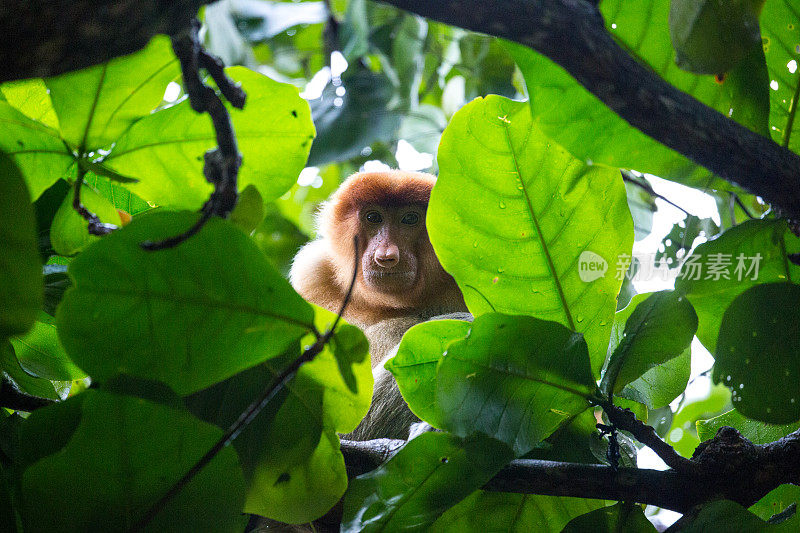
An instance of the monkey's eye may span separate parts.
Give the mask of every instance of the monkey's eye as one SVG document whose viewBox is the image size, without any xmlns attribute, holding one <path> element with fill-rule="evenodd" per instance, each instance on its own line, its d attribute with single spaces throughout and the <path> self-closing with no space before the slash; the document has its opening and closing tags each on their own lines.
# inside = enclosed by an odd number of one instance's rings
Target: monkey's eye
<svg viewBox="0 0 800 533">
<path fill-rule="evenodd" d="M 401 220 L 401 223 L 409 225 L 414 225 L 418 223 L 420 218 L 418 214 L 414 212 L 407 212 Z"/>
<path fill-rule="evenodd" d="M 383 219 L 380 213 L 376 211 L 370 211 L 365 215 L 365 219 L 369 222 L 375 224 L 381 223 Z"/>
</svg>

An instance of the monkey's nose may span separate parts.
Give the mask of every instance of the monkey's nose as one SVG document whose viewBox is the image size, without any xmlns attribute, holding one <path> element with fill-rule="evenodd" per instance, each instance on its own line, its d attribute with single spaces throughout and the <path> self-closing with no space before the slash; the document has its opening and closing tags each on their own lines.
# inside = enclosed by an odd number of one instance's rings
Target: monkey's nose
<svg viewBox="0 0 800 533">
<path fill-rule="evenodd" d="M 399 261 L 399 249 L 395 246 L 389 246 L 391 247 L 379 248 L 375 253 L 374 258 L 376 263 L 381 267 L 388 268 L 395 266 Z"/>
</svg>

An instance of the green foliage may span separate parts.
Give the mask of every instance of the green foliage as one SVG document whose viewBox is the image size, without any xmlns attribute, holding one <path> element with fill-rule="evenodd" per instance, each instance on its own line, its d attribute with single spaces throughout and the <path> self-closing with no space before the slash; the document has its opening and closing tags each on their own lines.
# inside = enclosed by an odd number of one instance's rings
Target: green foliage
<svg viewBox="0 0 800 533">
<path fill-rule="evenodd" d="M 735 298 L 725 312 L 721 323 L 715 356 L 714 381 L 723 383 L 731 389 L 733 405 L 744 415 L 754 419 L 775 424 L 784 424 L 800 420 L 800 371 L 797 363 L 800 352 L 800 313 L 796 307 L 800 297 L 800 286 L 787 283 L 769 283 L 754 286 Z M 763 390 L 771 390 L 769 395 L 762 394 Z"/>
<path fill-rule="evenodd" d="M 193 224 L 197 217 L 187 213 L 156 212 L 138 219 L 89 248 L 71 264 L 69 272 L 74 284 L 67 292 L 59 308 L 57 318 L 61 341 L 77 365 L 101 381 L 120 373 L 164 381 L 182 395 L 194 392 L 281 353 L 312 328 L 313 311 L 290 287 L 245 235 L 225 221 L 211 220 L 200 235 L 181 246 L 155 254 L 143 250 L 139 244 L 147 240 L 156 241 L 176 234 Z M 218 243 L 225 243 L 227 252 L 208 262 L 208 254 Z M 96 335 L 98 328 L 107 335 Z"/>
<path fill-rule="evenodd" d="M 509 448 L 493 439 L 481 435 L 463 439 L 447 434 L 427 433 L 412 440 L 396 455 L 379 468 L 352 481 L 345 498 L 342 531 L 379 531 L 409 529 L 426 529 L 448 508 L 488 481 L 512 456 Z"/>
<path fill-rule="evenodd" d="M 690 1 L 682 0 L 673 0 L 670 5 L 670 34 L 673 46 L 676 51 L 676 65 L 688 71 L 703 74 L 724 74 L 736 65 L 754 47 L 760 47 L 761 41 L 758 29 L 758 14 L 765 0 Z"/>
<path fill-rule="evenodd" d="M 197 221 L 197 215 L 169 210 L 200 208 L 213 190 L 203 175 L 203 154 L 218 144 L 211 120 L 191 110 L 169 40 L 159 36 L 140 52 L 58 77 L 0 84 L 0 365 L 5 387 L 55 401 L 25 417 L 4 409 L 0 421 L 0 530 L 126 530 L 136 522 L 336 320 L 333 314 L 305 303 L 284 279 L 296 250 L 315 233 L 311 214 L 349 173 L 382 163 L 404 164 L 400 141 L 438 158 L 428 170 L 441 169 L 426 218 L 437 255 L 461 288 L 475 321 L 437 320 L 412 327 L 387 365 L 414 414 L 442 431 L 422 434 L 377 469 L 349 481 L 338 435 L 354 429 L 370 407 L 372 376 L 365 337 L 356 327 L 341 323 L 321 352 L 285 383 L 247 426 L 147 526 L 154 531 L 242 531 L 248 512 L 293 524 L 322 517 L 344 497 L 344 530 L 521 531 L 653 531 L 639 506 L 596 500 L 484 491 L 480 488 L 513 458 L 609 464 L 609 442 L 595 427 L 605 401 L 629 408 L 686 458 L 722 425 L 733 426 L 754 443 L 767 443 L 798 429 L 798 356 L 798 239 L 778 213 L 628 125 L 552 61 L 529 49 L 427 20 L 375 1 L 225 2 L 204 8 L 205 45 L 234 65 L 225 70 L 248 94 L 243 111 L 228 106 L 242 158 L 239 202 L 229 221 L 213 219 L 196 235 L 176 248 L 146 253 L 140 243 L 179 234 Z M 796 119 L 800 26 L 791 0 L 706 2 L 603 0 L 599 8 L 616 43 L 661 78 L 739 123 L 797 152 Z M 684 516 L 681 531 L 797 530 L 797 518 L 784 510 L 800 498 L 798 487 L 784 484 L 747 510 L 729 502 L 711 502 Z M 722 223 L 691 216 L 664 232 L 650 191 L 620 178 L 620 169 L 636 177 L 645 172 L 714 193 Z M 639 295 L 624 275 L 636 229 L 636 240 L 666 235 L 656 256 L 681 273 L 674 290 Z M 694 333 L 715 356 L 714 381 L 722 382 L 701 399 L 688 390 Z M 102 238 L 91 236 L 72 206 L 75 180 L 82 179 L 81 201 L 103 221 L 126 226 Z M 308 102 L 298 94 L 311 78 L 324 79 L 332 50 L 340 50 L 349 64 L 323 86 L 307 85 Z M 635 467 L 638 443 L 620 432 L 621 466 Z M 759 219 L 739 223 L 746 215 L 731 193 Z M 679 67 L 725 76 L 698 76 Z M 715 237 L 693 249 L 697 237 Z"/>
<path fill-rule="evenodd" d="M 641 377 L 649 370 L 676 357 L 688 349 L 697 327 L 697 316 L 686 298 L 672 291 L 665 291 L 649 295 L 641 294 L 634 297 L 629 305 L 615 316 L 609 349 L 613 349 L 608 359 L 600 386 L 605 394 L 618 393 L 628 384 Z"/>
<path fill-rule="evenodd" d="M 656 531 L 652 524 L 647 520 L 641 507 L 637 505 L 620 502 L 615 505 L 601 508 L 573 519 L 562 531 L 566 533 L 578 533 L 588 531 L 623 531 L 627 533 L 648 533 Z"/>
<path fill-rule="evenodd" d="M 590 352 L 593 373 L 598 373 L 604 359 L 621 280 L 612 273 L 619 256 L 630 251 L 634 233 L 619 171 L 588 165 L 576 160 L 542 134 L 533 123 L 528 105 L 491 95 L 470 103 L 454 116 L 443 137 L 439 151 L 440 176 L 432 195 L 427 223 L 431 240 L 442 264 L 458 282 L 471 312 L 476 315 L 491 311 L 513 314 L 528 314 L 561 323 L 585 336 Z M 580 270 L 589 262 L 600 262 L 612 272 L 587 272 Z M 600 210 L 581 209 L 587 203 L 604 206 Z M 466 196 L 473 200 L 467 204 L 461 200 Z"/>
<path fill-rule="evenodd" d="M 21 514 L 26 530 L 41 531 L 56 528 L 69 531 L 127 530 L 153 500 L 161 496 L 221 435 L 222 431 L 200 421 L 184 411 L 142 399 L 100 391 L 87 391 L 79 397 L 32 415 L 20 431 L 22 454 L 40 459 L 25 469 L 21 479 Z M 189 531 L 209 527 L 217 531 L 241 531 L 246 521 L 240 513 L 244 495 L 244 485 L 234 449 L 225 449 L 185 488 L 147 528 L 152 531 L 179 529 Z M 55 429 L 48 423 L 53 419 L 74 417 L 76 402 L 80 411 L 79 420 L 74 418 L 67 442 L 58 450 L 43 445 L 48 439 L 46 434 Z M 73 479 L 78 471 L 83 474 L 81 482 L 72 484 L 68 491 L 53 480 Z M 205 502 L 201 507 L 192 502 Z"/>
<path fill-rule="evenodd" d="M 709 351 L 715 352 L 718 333 L 724 312 L 736 297 L 747 289 L 760 283 L 779 282 L 800 278 L 800 268 L 788 261 L 787 255 L 800 250 L 800 241 L 789 232 L 785 221 L 764 219 L 747 221 L 726 231 L 717 238 L 698 246 L 682 266 L 681 273 L 676 281 L 676 291 L 686 295 L 697 313 L 699 319 L 697 336 Z"/>
</svg>

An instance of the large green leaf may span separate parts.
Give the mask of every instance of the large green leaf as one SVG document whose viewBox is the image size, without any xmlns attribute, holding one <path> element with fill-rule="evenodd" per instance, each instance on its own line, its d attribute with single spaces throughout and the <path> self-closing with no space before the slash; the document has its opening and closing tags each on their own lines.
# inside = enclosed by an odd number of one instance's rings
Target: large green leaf
<svg viewBox="0 0 800 533">
<path fill-rule="evenodd" d="M 622 276 L 614 275 L 619 256 L 630 253 L 633 239 L 632 221 L 619 171 L 581 163 L 545 137 L 532 122 L 528 105 L 492 95 L 475 100 L 456 113 L 443 135 L 439 151 L 440 176 L 432 193 L 427 222 L 431 240 L 444 267 L 458 281 L 468 306 L 475 316 L 489 311 L 530 315 L 559 322 L 584 335 L 589 346 L 593 371 L 598 373 L 604 360 Z"/>
<path fill-rule="evenodd" d="M 167 84 L 180 76 L 179 63 L 172 51 L 169 38 L 165 36 L 156 36 L 143 50 L 127 56 L 113 59 L 107 63 L 68 73 L 45 80 L 59 121 L 61 135 L 72 147 L 82 152 L 107 146 L 117 139 L 132 123 L 149 113 L 162 102 Z"/>
<path fill-rule="evenodd" d="M 70 265 L 69 272 L 74 284 L 66 293 L 57 313 L 60 340 L 75 363 L 95 379 L 104 380 L 120 373 L 164 381 L 181 395 L 199 390 L 280 353 L 312 328 L 313 312 L 309 305 L 299 297 L 244 234 L 226 221 L 212 219 L 199 234 L 177 247 L 154 253 L 143 251 L 140 242 L 173 236 L 191 226 L 197 219 L 197 215 L 185 213 L 155 212 L 143 215 L 128 225 L 89 247 Z"/>
<path fill-rule="evenodd" d="M 196 209 L 206 200 L 212 188 L 203 177 L 203 154 L 216 146 L 216 138 L 209 115 L 196 113 L 190 108 L 188 100 L 151 114 L 136 123 L 117 141 L 104 163 L 122 175 L 138 179 L 137 183 L 127 185 L 130 190 L 144 199 L 160 205 Z M 315 133 L 308 105 L 299 95 L 296 87 L 274 81 L 265 76 L 242 67 L 231 67 L 225 72 L 241 85 L 248 97 L 243 111 L 228 107 L 243 161 L 239 176 L 239 186 L 244 189 L 249 183 L 255 185 L 265 201 L 273 200 L 288 190 L 296 180 L 306 161 Z"/>
<path fill-rule="evenodd" d="M 512 458 L 509 448 L 493 439 L 477 436 L 463 440 L 445 433 L 426 433 L 412 440 L 398 453 L 378 469 L 352 480 L 344 501 L 343 532 L 395 531 L 412 529 L 425 530 L 447 509 L 484 484 Z"/>
<path fill-rule="evenodd" d="M 578 158 L 613 167 L 628 168 L 650 173 L 695 187 L 731 188 L 730 184 L 712 177 L 709 172 L 637 130 L 608 108 L 551 60 L 521 45 L 506 43 L 523 74 L 529 92 L 531 109 L 538 127 Z M 751 106 L 750 100 L 739 95 L 746 88 L 721 86 L 710 76 L 701 77 L 683 71 L 676 66 L 669 35 L 669 0 L 643 0 L 636 2 L 621 0 L 604 0 L 600 5 L 608 29 L 624 49 L 671 84 L 721 112 L 737 117 L 739 113 L 738 106 Z"/>
<path fill-rule="evenodd" d="M 0 152 L 0 344 L 4 344 L 8 336 L 24 333 L 32 326 L 43 301 L 43 280 L 37 246 L 35 217 L 26 186 L 18 168 L 6 155 Z"/>
<path fill-rule="evenodd" d="M 579 498 L 545 496 L 530 494 L 507 493 L 483 491 L 476 491 L 443 514 L 434 524 L 430 531 L 439 532 L 450 532 L 527 531 L 541 533 L 559 533 L 571 519 L 606 505 L 605 501 Z"/>
<path fill-rule="evenodd" d="M 597 388 L 591 373 L 586 345 L 581 336 L 556 323 L 525 316 L 510 316 L 493 313 L 476 317 L 468 337 L 450 344 L 437 369 L 436 384 L 436 400 L 444 428 L 460 436 L 467 436 L 477 432 L 492 436 L 513 448 L 517 456 L 523 455 L 567 421 L 589 407 L 589 400 L 598 396 Z"/>
<path fill-rule="evenodd" d="M 750 220 L 728 230 L 712 240 L 698 246 L 692 255 L 687 258 L 676 281 L 676 291 L 686 295 L 697 313 L 699 319 L 697 336 L 706 348 L 714 353 L 723 313 L 737 295 L 759 283 L 800 279 L 800 268 L 788 261 L 787 254 L 800 251 L 800 241 L 789 232 L 785 220 Z"/>
<path fill-rule="evenodd" d="M 436 405 L 436 369 L 440 359 L 446 352 L 448 345 L 455 340 L 464 338 L 470 330 L 471 326 L 469 322 L 454 320 L 435 320 L 416 325 L 404 334 L 396 356 L 386 363 L 385 368 L 394 375 L 402 395 L 415 415 L 436 427 L 441 428 L 443 424 Z"/>
<path fill-rule="evenodd" d="M 652 368 L 676 357 L 689 348 L 698 324 L 697 315 L 686 297 L 672 291 L 664 291 L 651 294 L 640 294 L 634 297 L 627 307 L 615 315 L 610 346 L 615 345 L 607 363 L 600 386 L 604 394 L 619 393 L 626 385 L 639 378 Z"/>
<path fill-rule="evenodd" d="M 770 102 L 770 114 L 769 121 L 772 140 L 800 154 L 800 120 L 796 120 L 798 111 L 800 83 L 800 53 L 797 48 L 800 38 L 800 18 L 796 2 L 792 0 L 771 0 L 765 3 L 761 14 L 760 21 L 764 52 L 767 63 L 771 88 L 769 92 Z"/>
<path fill-rule="evenodd" d="M 61 178 L 74 173 L 74 157 L 61 140 L 57 131 L 26 116 L 7 102 L 0 100 L 0 125 L 3 133 L 0 137 L 0 150 L 12 158 L 23 174 L 32 200 L 36 199 L 47 189 Z"/>
<path fill-rule="evenodd" d="M 361 332 L 352 326 L 344 325 L 339 328 L 327 348 L 310 363 L 304 364 L 286 388 L 258 414 L 233 443 L 239 455 L 248 484 L 245 511 L 285 522 L 302 523 L 318 518 L 339 500 L 347 487 L 347 477 L 336 433 L 346 433 L 354 429 L 369 409 L 372 393 L 372 375 L 366 340 Z M 203 419 L 225 428 L 229 427 L 274 378 L 277 373 L 299 355 L 299 350 L 295 347 L 282 356 L 238 374 L 222 382 L 186 398 L 186 402 L 192 412 Z M 347 352 L 345 366 L 350 367 L 356 391 L 352 390 L 340 371 L 340 366 L 334 354 L 340 348 Z"/>
<path fill-rule="evenodd" d="M 51 417 L 34 412 L 21 430 L 20 441 L 29 454 L 43 457 L 23 471 L 21 483 L 23 525 L 30 531 L 125 531 L 222 436 L 221 430 L 194 418 L 186 412 L 142 399 L 97 391 L 89 391 L 80 395 L 82 404 L 79 421 L 62 449 L 36 452 L 44 443 L 30 437 L 53 429 L 41 426 Z M 185 486 L 149 524 L 147 531 L 242 531 L 247 520 L 241 513 L 244 496 L 244 482 L 234 449 L 225 448 Z M 59 403 L 44 410 L 64 414 L 72 407 Z M 70 483 L 68 489 L 53 480 L 73 480 L 77 472 L 82 473 L 80 482 Z M 65 403 L 76 403 L 77 397 Z"/>
<path fill-rule="evenodd" d="M 731 388 L 733 406 L 747 417 L 775 424 L 785 424 L 800 420 L 800 326 L 800 285 L 788 283 L 768 283 L 754 286 L 736 297 L 725 312 L 721 323 L 715 355 L 713 378 Z"/>
</svg>

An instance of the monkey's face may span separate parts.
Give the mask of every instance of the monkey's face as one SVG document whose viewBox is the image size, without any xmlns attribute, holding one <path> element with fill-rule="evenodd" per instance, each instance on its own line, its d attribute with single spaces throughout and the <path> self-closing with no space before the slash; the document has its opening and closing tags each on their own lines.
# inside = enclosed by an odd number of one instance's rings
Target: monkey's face
<svg viewBox="0 0 800 533">
<path fill-rule="evenodd" d="M 422 245 L 429 243 L 425 226 L 425 207 L 418 205 L 388 206 L 374 205 L 365 205 L 359 211 L 359 243 L 364 251 L 361 261 L 363 283 L 367 288 L 381 293 L 394 294 L 408 292 L 416 286 L 420 272 L 420 254 Z"/>
</svg>

